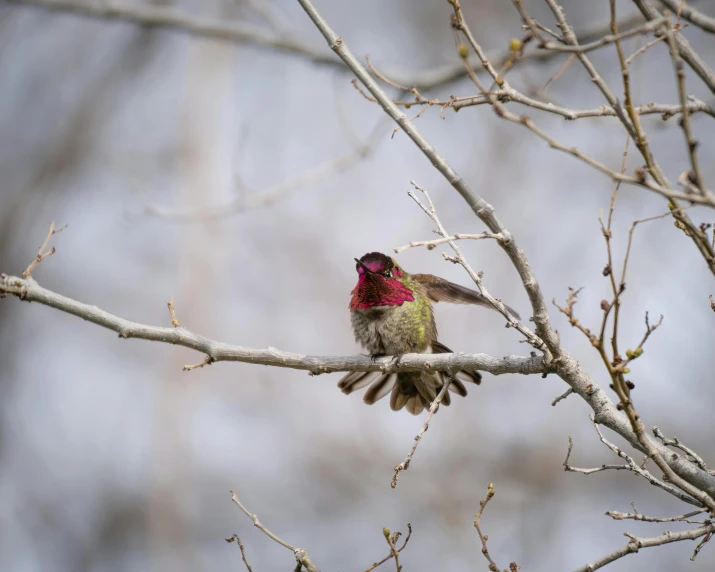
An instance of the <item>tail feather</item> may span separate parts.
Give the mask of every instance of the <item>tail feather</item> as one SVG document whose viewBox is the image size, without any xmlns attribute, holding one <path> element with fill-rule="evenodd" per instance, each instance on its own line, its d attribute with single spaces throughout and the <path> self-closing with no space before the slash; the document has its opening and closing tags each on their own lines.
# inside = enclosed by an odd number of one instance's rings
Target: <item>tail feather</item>
<svg viewBox="0 0 715 572">
<path fill-rule="evenodd" d="M 424 375 L 413 382 L 414 386 L 423 399 L 423 401 L 427 404 L 431 403 L 436 397 L 438 389 L 437 386 L 439 382 L 441 390 L 442 377 L 438 375 Z"/>
<path fill-rule="evenodd" d="M 367 404 L 371 405 L 385 396 L 392 390 L 396 383 L 398 375 L 393 373 L 391 374 L 383 374 L 369 387 L 364 396 L 363 401 Z"/>
<path fill-rule="evenodd" d="M 457 377 L 453 377 L 452 381 L 449 387 L 449 391 L 453 392 L 462 397 L 466 397 L 467 393 L 467 390 L 463 383 Z"/>
<path fill-rule="evenodd" d="M 443 397 L 441 402 L 440 404 L 445 406 L 449 406 L 451 403 L 451 397 L 449 391 L 447 391 Z"/>
<path fill-rule="evenodd" d="M 399 384 L 396 384 L 393 389 L 391 394 L 390 403 L 391 409 L 394 411 L 398 411 L 402 409 L 408 401 L 410 394 L 402 391 L 401 392 Z"/>
<path fill-rule="evenodd" d="M 409 396 L 406 402 L 405 407 L 410 414 L 416 415 L 420 414 L 424 408 L 424 404 L 421 396 L 417 393 Z"/>
<path fill-rule="evenodd" d="M 449 390 L 444 396 L 441 403 L 446 406 L 450 405 L 451 401 L 450 391 L 464 398 L 467 394 L 465 383 L 473 383 L 478 385 L 481 381 L 481 374 L 477 371 L 470 371 L 462 370 L 452 374 L 441 372 L 407 372 L 386 374 L 378 371 L 372 372 L 351 372 L 347 374 L 339 381 L 338 386 L 346 395 L 369 385 L 363 399 L 366 404 L 373 404 L 391 392 L 390 406 L 395 412 L 404 408 L 412 414 L 417 415 L 430 406 L 449 377 L 451 380 Z M 432 353 L 452 353 L 450 349 L 435 340 L 431 347 Z"/>
<path fill-rule="evenodd" d="M 357 372 L 351 372 L 344 376 L 338 383 L 338 387 L 347 395 L 370 384 L 374 380 L 381 376 L 381 372 L 363 372 L 359 371 Z"/>
<path fill-rule="evenodd" d="M 473 383 L 477 385 L 480 385 L 482 378 L 481 374 L 476 371 L 472 372 L 461 370 L 455 373 L 455 377 L 459 380 L 465 382 Z"/>
</svg>

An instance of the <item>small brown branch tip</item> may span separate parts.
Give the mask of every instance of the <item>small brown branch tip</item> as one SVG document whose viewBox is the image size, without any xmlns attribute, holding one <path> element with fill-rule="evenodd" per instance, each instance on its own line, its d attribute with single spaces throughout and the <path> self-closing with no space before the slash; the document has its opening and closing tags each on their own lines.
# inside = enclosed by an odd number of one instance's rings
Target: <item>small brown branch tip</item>
<svg viewBox="0 0 715 572">
<path fill-rule="evenodd" d="M 401 535 L 400 532 L 391 533 L 388 528 L 383 528 L 383 534 L 390 548 L 390 552 L 386 557 L 379 561 L 374 562 L 371 566 L 367 568 L 364 572 L 370 572 L 384 563 L 393 558 L 395 558 L 395 563 L 398 571 L 402 569 L 402 567 L 399 563 L 399 554 L 406 546 L 411 536 L 412 532 L 411 524 L 407 523 L 408 532 L 402 545 L 399 549 L 395 547 Z"/>
<path fill-rule="evenodd" d="M 254 526 L 260 530 L 270 538 L 282 546 L 292 551 L 296 559 L 298 570 L 302 566 L 308 572 L 321 572 L 318 568 L 311 560 L 304 549 L 293 546 L 275 535 L 262 524 L 260 522 L 257 515 L 249 511 L 241 502 L 236 491 L 231 490 L 232 500 L 240 509 L 253 522 Z"/>
<path fill-rule="evenodd" d="M 245 552 L 245 548 L 243 544 L 237 534 L 233 534 L 232 536 L 225 539 L 228 543 L 236 542 L 241 552 L 242 559 L 248 571 L 248 572 L 252 572 L 252 568 L 247 560 Z"/>
<path fill-rule="evenodd" d="M 551 404 L 552 406 L 556 406 L 560 401 L 564 400 L 570 395 L 574 393 L 574 391 L 571 387 L 564 392 L 564 393 L 553 400 Z"/>
<path fill-rule="evenodd" d="M 190 365 L 186 365 L 183 367 L 183 371 L 188 371 L 204 367 L 205 366 L 210 365 L 214 361 L 210 356 L 206 356 L 201 362 L 196 364 Z"/>
<path fill-rule="evenodd" d="M 480 508 L 475 515 L 474 526 L 477 531 L 482 547 L 481 551 L 487 560 L 489 570 L 497 572 L 501 569 L 494 561 L 489 553 L 487 546 L 488 536 L 482 533 L 480 521 L 484 511 L 489 501 L 494 497 L 495 493 L 494 485 L 491 482 L 488 486 L 487 494 L 484 500 L 481 500 L 479 504 Z M 510 565 L 510 570 L 519 570 L 520 567 L 513 561 Z"/>
<path fill-rule="evenodd" d="M 68 225 L 66 224 L 62 227 L 56 230 L 54 221 L 50 223 L 49 231 L 44 241 L 38 250 L 38 253 L 34 260 L 30 263 L 26 269 L 22 274 L 23 279 L 29 279 L 33 270 L 42 260 L 54 254 L 56 250 L 54 246 L 48 251 L 46 251 L 52 236 L 64 230 Z"/>
<path fill-rule="evenodd" d="M 170 313 L 172 325 L 175 327 L 179 327 L 180 323 L 176 316 L 174 306 L 174 298 L 173 295 L 168 303 L 168 309 Z"/>
<path fill-rule="evenodd" d="M 447 392 L 452 381 L 451 375 L 447 375 L 447 380 L 430 406 L 428 414 L 423 425 L 420 430 L 414 438 L 414 443 L 410 451 L 404 460 L 394 468 L 394 472 L 391 484 L 391 488 L 396 488 L 400 472 L 408 469 L 413 456 L 422 437 L 428 429 L 432 417 L 439 407 L 440 404 Z"/>
</svg>

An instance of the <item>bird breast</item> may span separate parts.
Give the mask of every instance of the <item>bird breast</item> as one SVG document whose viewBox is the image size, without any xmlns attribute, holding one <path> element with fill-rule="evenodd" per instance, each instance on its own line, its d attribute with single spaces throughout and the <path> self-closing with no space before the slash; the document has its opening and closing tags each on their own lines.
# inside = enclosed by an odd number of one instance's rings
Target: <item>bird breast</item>
<svg viewBox="0 0 715 572">
<path fill-rule="evenodd" d="M 356 310 L 351 313 L 352 324 L 356 340 L 371 354 L 397 355 L 414 352 L 422 353 L 427 351 L 436 334 L 432 316 L 431 307 L 419 308 L 415 303 L 406 303 L 401 306 L 387 306 L 375 307 L 365 310 Z"/>
</svg>

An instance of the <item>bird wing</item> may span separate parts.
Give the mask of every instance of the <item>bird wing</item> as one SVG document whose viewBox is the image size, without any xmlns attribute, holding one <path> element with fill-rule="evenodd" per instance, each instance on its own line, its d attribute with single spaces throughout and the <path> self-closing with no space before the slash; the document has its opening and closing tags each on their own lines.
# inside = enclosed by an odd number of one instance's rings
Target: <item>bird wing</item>
<svg viewBox="0 0 715 572">
<path fill-rule="evenodd" d="M 424 286 L 427 294 L 430 299 L 435 302 L 443 301 L 458 304 L 472 304 L 484 306 L 488 308 L 494 309 L 484 296 L 478 292 L 430 274 L 415 274 L 410 276 Z M 505 305 L 505 307 L 515 318 L 520 319 L 519 314 L 510 307 Z"/>
</svg>

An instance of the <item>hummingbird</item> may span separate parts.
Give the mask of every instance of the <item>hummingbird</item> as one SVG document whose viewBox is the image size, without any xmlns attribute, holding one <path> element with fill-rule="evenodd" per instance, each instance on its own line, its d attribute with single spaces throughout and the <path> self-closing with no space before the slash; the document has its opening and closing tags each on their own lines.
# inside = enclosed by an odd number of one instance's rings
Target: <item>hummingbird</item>
<svg viewBox="0 0 715 572">
<path fill-rule="evenodd" d="M 406 353 L 453 353 L 450 349 L 438 341 L 432 303 L 441 301 L 459 304 L 476 304 L 494 309 L 481 293 L 429 274 L 410 274 L 403 270 L 393 258 L 378 252 L 370 252 L 355 262 L 359 280 L 352 292 L 349 306 L 355 339 L 375 358 L 387 355 L 400 356 Z M 384 373 L 378 372 L 350 372 L 339 381 L 338 386 L 346 395 L 369 385 L 363 399 L 366 404 L 373 404 L 390 393 L 390 406 L 395 412 L 405 408 L 415 416 L 432 402 L 447 380 L 452 379 L 448 389 L 461 396 L 467 396 L 465 382 L 480 384 L 482 375 L 477 371 L 459 371 L 455 373 L 426 371 L 416 372 Z M 443 398 L 442 405 L 450 405 L 449 391 Z M 519 315 L 507 305 L 507 310 L 519 320 Z"/>
</svg>

